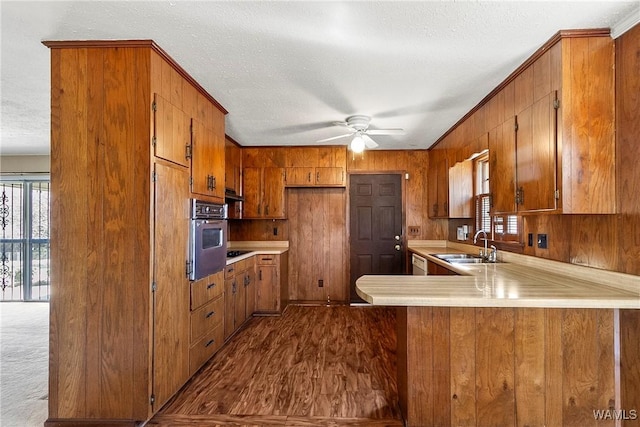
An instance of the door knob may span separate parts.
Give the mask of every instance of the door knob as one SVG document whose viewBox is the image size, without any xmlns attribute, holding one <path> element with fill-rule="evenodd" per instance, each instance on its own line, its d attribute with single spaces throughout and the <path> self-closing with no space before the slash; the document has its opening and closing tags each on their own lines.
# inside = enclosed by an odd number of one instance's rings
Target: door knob
<svg viewBox="0 0 640 427">
<path fill-rule="evenodd" d="M 395 235 L 395 239 L 396 241 L 400 241 L 401 240 L 401 236 L 399 235 Z"/>
<path fill-rule="evenodd" d="M 398 251 L 402 250 L 401 249 L 401 245 L 397 244 L 395 246 L 395 250 Z"/>
</svg>

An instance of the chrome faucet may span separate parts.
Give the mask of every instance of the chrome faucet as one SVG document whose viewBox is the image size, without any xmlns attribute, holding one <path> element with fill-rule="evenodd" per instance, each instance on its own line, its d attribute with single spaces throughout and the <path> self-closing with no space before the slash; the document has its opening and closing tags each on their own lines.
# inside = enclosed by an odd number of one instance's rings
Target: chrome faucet
<svg viewBox="0 0 640 427">
<path fill-rule="evenodd" d="M 488 255 L 488 240 L 486 231 L 485 231 L 481 229 L 476 232 L 473 239 L 473 243 L 476 244 L 477 242 L 478 237 L 482 232 L 484 235 L 484 252 L 481 248 L 480 253 L 481 258 L 485 259 Z"/>
</svg>

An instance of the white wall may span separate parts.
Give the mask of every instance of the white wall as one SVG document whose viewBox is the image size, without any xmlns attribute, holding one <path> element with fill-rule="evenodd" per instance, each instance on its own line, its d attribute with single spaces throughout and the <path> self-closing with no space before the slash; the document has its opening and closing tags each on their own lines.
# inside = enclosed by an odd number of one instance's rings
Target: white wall
<svg viewBox="0 0 640 427">
<path fill-rule="evenodd" d="M 46 155 L 25 155 L 23 156 L 15 155 L 13 156 L 0 156 L 0 174 L 19 173 L 29 174 L 46 173 L 50 173 L 50 156 Z"/>
</svg>

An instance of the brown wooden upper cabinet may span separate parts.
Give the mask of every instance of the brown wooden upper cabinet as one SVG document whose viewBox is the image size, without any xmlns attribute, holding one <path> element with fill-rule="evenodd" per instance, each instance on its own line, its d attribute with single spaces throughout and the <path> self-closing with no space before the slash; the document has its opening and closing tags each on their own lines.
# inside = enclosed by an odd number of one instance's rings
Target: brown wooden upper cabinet
<svg viewBox="0 0 640 427">
<path fill-rule="evenodd" d="M 546 211 L 562 213 L 615 213 L 616 205 L 614 115 L 614 44 L 608 34 L 595 33 L 587 36 L 583 33 L 561 32 L 548 43 L 548 47 L 494 97 L 501 97 L 499 117 L 503 120 L 489 131 L 490 165 L 492 208 L 493 213 L 521 213 Z"/>
<path fill-rule="evenodd" d="M 473 161 L 468 159 L 455 164 L 449 168 L 449 218 L 473 218 L 474 209 L 473 174 Z"/>
<path fill-rule="evenodd" d="M 154 133 L 152 141 L 156 157 L 159 157 L 185 167 L 189 166 L 191 140 L 190 131 L 191 117 L 180 108 L 172 104 L 156 92 L 152 106 L 154 114 Z"/>
<path fill-rule="evenodd" d="M 225 133 L 224 114 L 217 109 L 208 106 L 200 107 L 198 117 L 192 119 L 191 128 L 192 137 L 191 152 L 192 157 L 191 162 L 191 183 L 192 193 L 217 198 L 221 203 L 224 199 L 225 191 Z"/>
<path fill-rule="evenodd" d="M 346 147 L 342 146 L 328 146 L 326 147 L 295 147 L 287 148 L 286 155 L 286 180 L 285 185 L 288 187 L 344 187 L 346 184 Z"/>
<path fill-rule="evenodd" d="M 437 149 L 429 151 L 429 164 L 427 177 L 428 181 L 428 214 L 430 218 L 448 218 L 449 212 L 449 177 L 447 151 Z"/>
<path fill-rule="evenodd" d="M 245 201 L 243 203 L 243 219 L 285 219 L 285 192 L 284 188 L 285 176 L 285 169 L 277 167 L 245 167 L 243 170 L 243 180 Z"/>
<path fill-rule="evenodd" d="M 240 147 L 227 137 L 225 139 L 225 188 L 232 191 L 237 195 L 242 195 L 241 177 L 242 167 L 242 156 Z"/>
</svg>

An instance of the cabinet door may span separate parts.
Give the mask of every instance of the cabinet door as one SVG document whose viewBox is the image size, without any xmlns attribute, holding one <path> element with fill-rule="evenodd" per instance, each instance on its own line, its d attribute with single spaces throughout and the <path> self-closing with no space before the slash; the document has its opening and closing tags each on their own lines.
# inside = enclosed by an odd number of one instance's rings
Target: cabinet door
<svg viewBox="0 0 640 427">
<path fill-rule="evenodd" d="M 243 203 L 243 218 L 260 218 L 262 215 L 262 168 L 249 167 L 247 168 L 243 168 L 243 187 L 245 199 Z"/>
<path fill-rule="evenodd" d="M 263 266 L 258 265 L 257 269 L 256 294 L 256 311 L 261 312 L 277 312 L 279 309 L 279 283 L 278 266 L 275 265 Z"/>
<path fill-rule="evenodd" d="M 264 168 L 263 175 L 263 182 L 262 186 L 263 190 L 263 218 L 284 219 L 285 217 L 285 201 L 284 172 L 284 168 Z"/>
<path fill-rule="evenodd" d="M 210 195 L 224 200 L 225 192 L 225 118 L 222 112 L 214 108 L 213 120 L 211 124 L 209 140 L 210 142 L 211 162 L 208 166 L 209 172 L 213 177 L 213 188 Z"/>
<path fill-rule="evenodd" d="M 223 199 L 224 195 L 224 124 L 220 125 L 219 120 L 214 120 L 212 124 L 208 125 L 200 120 L 192 119 L 192 192 L 198 194 L 216 197 Z"/>
<path fill-rule="evenodd" d="M 225 280 L 225 300 L 224 331 L 224 335 L 225 339 L 232 335 L 235 330 L 235 319 L 236 287 L 236 277 L 234 276 Z"/>
<path fill-rule="evenodd" d="M 225 188 L 232 190 L 237 194 L 241 196 L 241 149 L 231 142 L 227 141 L 225 143 Z"/>
<path fill-rule="evenodd" d="M 214 186 L 218 183 L 213 183 L 213 176 L 210 171 L 210 166 L 213 162 L 213 157 L 211 147 L 213 143 L 211 131 L 206 126 L 204 122 L 192 118 L 191 130 L 192 138 L 192 155 L 191 166 L 192 192 L 197 194 L 208 195 L 212 195 Z"/>
<path fill-rule="evenodd" d="M 340 186 L 345 185 L 345 175 L 344 168 L 340 167 L 316 167 L 315 170 L 315 181 L 316 185 L 321 186 L 325 185 L 330 186 Z"/>
<path fill-rule="evenodd" d="M 555 112 L 552 96 L 549 94 L 517 115 L 518 127 L 516 139 L 516 178 L 518 190 L 518 211 L 554 210 L 556 206 L 555 191 L 556 187 Z"/>
<path fill-rule="evenodd" d="M 188 169 L 166 166 L 156 162 L 155 168 L 157 179 L 155 183 L 154 218 L 154 280 L 156 284 L 154 295 L 153 326 L 153 382 L 157 408 L 161 407 L 189 378 L 190 313 L 190 284 L 185 273 L 185 263 L 187 259 L 189 218 Z"/>
<path fill-rule="evenodd" d="M 251 317 L 256 310 L 256 286 L 255 279 L 256 281 L 255 258 L 253 257 L 246 262 L 248 267 L 245 273 L 246 285 L 246 317 Z"/>
<path fill-rule="evenodd" d="M 286 170 L 286 186 L 313 186 L 315 182 L 315 173 L 313 167 L 287 167 Z"/>
<path fill-rule="evenodd" d="M 246 287 L 245 282 L 246 278 L 245 276 L 246 270 L 241 271 L 236 277 L 236 287 L 235 302 L 234 330 L 243 324 L 246 319 Z"/>
<path fill-rule="evenodd" d="M 185 167 L 189 166 L 188 150 L 190 145 L 190 117 L 177 107 L 173 105 L 159 95 L 155 93 L 154 122 L 154 155 Z"/>
<path fill-rule="evenodd" d="M 449 193 L 449 218 L 473 218 L 473 163 L 470 159 L 457 163 L 449 169 L 449 184 L 450 188 Z"/>
<path fill-rule="evenodd" d="M 516 211 L 515 197 L 516 193 L 516 173 L 515 166 L 516 162 L 515 129 L 515 117 L 512 116 L 502 124 L 490 131 L 489 138 L 489 149 L 490 185 L 492 208 L 493 214 L 512 213 Z"/>
</svg>

